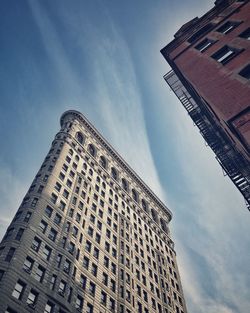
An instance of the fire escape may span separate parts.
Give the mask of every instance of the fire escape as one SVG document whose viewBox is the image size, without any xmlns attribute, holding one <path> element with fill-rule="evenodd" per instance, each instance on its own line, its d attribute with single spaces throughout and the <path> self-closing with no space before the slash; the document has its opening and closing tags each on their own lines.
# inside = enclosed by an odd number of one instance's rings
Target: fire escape
<svg viewBox="0 0 250 313">
<path fill-rule="evenodd" d="M 200 98 L 199 104 L 198 105 L 179 79 L 175 72 L 171 70 L 164 77 L 164 78 L 172 90 L 178 98 L 190 116 L 197 127 L 199 128 L 200 132 L 204 139 L 216 155 L 217 160 L 223 169 L 224 173 L 229 176 L 232 181 L 244 197 L 245 199 L 248 210 L 250 211 L 250 167 L 249 163 L 239 151 L 234 146 L 226 133 L 215 119 Z"/>
</svg>

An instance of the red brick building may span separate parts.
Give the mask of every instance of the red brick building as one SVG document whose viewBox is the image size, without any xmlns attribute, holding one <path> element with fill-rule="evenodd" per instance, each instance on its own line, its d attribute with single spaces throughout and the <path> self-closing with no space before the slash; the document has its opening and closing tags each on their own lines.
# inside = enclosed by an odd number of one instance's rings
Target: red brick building
<svg viewBox="0 0 250 313">
<path fill-rule="evenodd" d="M 250 205 L 250 102 L 250 1 L 217 0 L 214 7 L 200 18 L 196 17 L 181 27 L 174 36 L 174 40 L 160 51 L 173 69 L 163 77 L 180 100 L 199 129 L 205 140 L 215 153 L 217 159 L 223 168 L 224 172 L 228 175 L 247 201 L 248 210 Z"/>
</svg>

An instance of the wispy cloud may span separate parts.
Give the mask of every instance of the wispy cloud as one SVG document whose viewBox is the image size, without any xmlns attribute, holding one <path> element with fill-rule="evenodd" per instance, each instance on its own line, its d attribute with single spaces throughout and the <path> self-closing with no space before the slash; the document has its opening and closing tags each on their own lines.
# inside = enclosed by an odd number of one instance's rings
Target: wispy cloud
<svg viewBox="0 0 250 313">
<path fill-rule="evenodd" d="M 78 106 L 81 99 L 81 95 L 83 90 L 83 86 L 82 82 L 78 80 L 76 73 L 70 64 L 70 60 L 66 54 L 65 49 L 55 26 L 55 24 L 46 10 L 42 4 L 37 1 L 28 0 L 31 11 L 33 15 L 34 20 L 40 32 L 40 34 L 43 44 L 44 48 L 47 53 L 48 59 L 51 66 L 50 72 L 56 82 L 55 81 L 54 89 L 56 84 L 59 91 L 58 96 L 59 97 L 61 93 L 60 101 L 57 105 L 61 107 Z M 87 92 L 85 95 L 86 99 L 88 97 Z"/>
<path fill-rule="evenodd" d="M 94 21 L 91 21 L 88 16 L 85 16 L 83 11 L 79 14 L 75 12 L 74 18 L 67 12 L 67 8 L 60 7 L 61 19 L 65 25 L 71 25 L 68 29 L 80 54 L 84 58 L 88 60 L 88 54 L 91 50 L 91 57 L 89 67 L 89 79 L 91 82 L 91 91 L 86 92 L 87 98 L 83 92 L 83 84 L 82 77 L 75 71 L 71 68 L 68 57 L 63 48 L 62 44 L 51 19 L 42 6 L 36 2 L 29 1 L 33 14 L 41 33 L 47 53 L 58 72 L 58 79 L 67 84 L 62 94 L 70 94 L 74 93 L 79 96 L 73 100 L 77 108 L 84 113 L 89 111 L 90 117 L 94 117 L 93 124 L 98 125 L 99 130 L 102 131 L 112 144 L 131 166 L 160 197 L 164 199 L 164 193 L 161 187 L 148 141 L 141 100 L 139 89 L 133 63 L 128 46 L 119 31 L 114 25 L 112 19 L 103 6 L 103 13 L 106 17 L 105 22 L 105 30 L 97 27 Z"/>
<path fill-rule="evenodd" d="M 164 197 L 150 149 L 147 134 L 144 117 L 141 98 L 133 63 L 130 56 L 130 52 L 128 46 L 119 33 L 111 24 L 109 36 L 98 40 L 96 63 L 94 70 L 97 91 L 96 100 L 99 104 L 99 111 L 105 124 L 106 131 L 113 144 L 127 161 L 154 191 L 162 198 Z"/>
</svg>

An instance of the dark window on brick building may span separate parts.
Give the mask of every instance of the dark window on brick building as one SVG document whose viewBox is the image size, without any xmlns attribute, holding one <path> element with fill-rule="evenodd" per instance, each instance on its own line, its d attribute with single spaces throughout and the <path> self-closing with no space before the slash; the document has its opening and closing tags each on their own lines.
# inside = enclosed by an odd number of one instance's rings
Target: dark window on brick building
<svg viewBox="0 0 250 313">
<path fill-rule="evenodd" d="M 239 73 L 239 75 L 240 75 L 245 78 L 250 80 L 250 64 L 247 65 L 247 66 L 242 69 Z"/>
<path fill-rule="evenodd" d="M 206 38 L 197 45 L 196 44 L 195 49 L 200 50 L 198 51 L 203 52 L 205 51 L 211 46 L 215 43 L 215 41 L 210 39 Z"/>
<path fill-rule="evenodd" d="M 228 21 L 225 23 L 216 30 L 218 32 L 225 34 L 227 34 L 234 30 L 241 22 L 237 21 Z"/>
<path fill-rule="evenodd" d="M 239 35 L 239 37 L 249 40 L 250 40 L 250 27 L 248 28 Z"/>
<path fill-rule="evenodd" d="M 219 62 L 220 63 L 224 65 L 227 63 L 241 52 L 243 50 L 237 50 L 239 49 L 232 48 L 226 45 L 227 46 L 222 47 L 222 48 L 212 55 L 212 58 Z"/>
</svg>

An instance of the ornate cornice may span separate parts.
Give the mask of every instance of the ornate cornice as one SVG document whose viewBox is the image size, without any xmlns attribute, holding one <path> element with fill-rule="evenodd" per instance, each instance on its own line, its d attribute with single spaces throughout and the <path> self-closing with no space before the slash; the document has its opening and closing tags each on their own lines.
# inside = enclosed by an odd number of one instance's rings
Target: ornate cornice
<svg viewBox="0 0 250 313">
<path fill-rule="evenodd" d="M 64 123 L 64 118 L 69 115 L 76 119 L 86 127 L 89 131 L 102 145 L 111 155 L 128 174 L 128 175 L 132 177 L 138 185 L 151 199 L 168 217 L 169 221 L 172 219 L 172 213 L 166 206 L 142 180 L 133 170 L 126 162 L 106 140 L 98 131 L 87 119 L 83 114 L 75 110 L 68 110 L 61 115 L 60 122 L 61 128 Z"/>
</svg>

